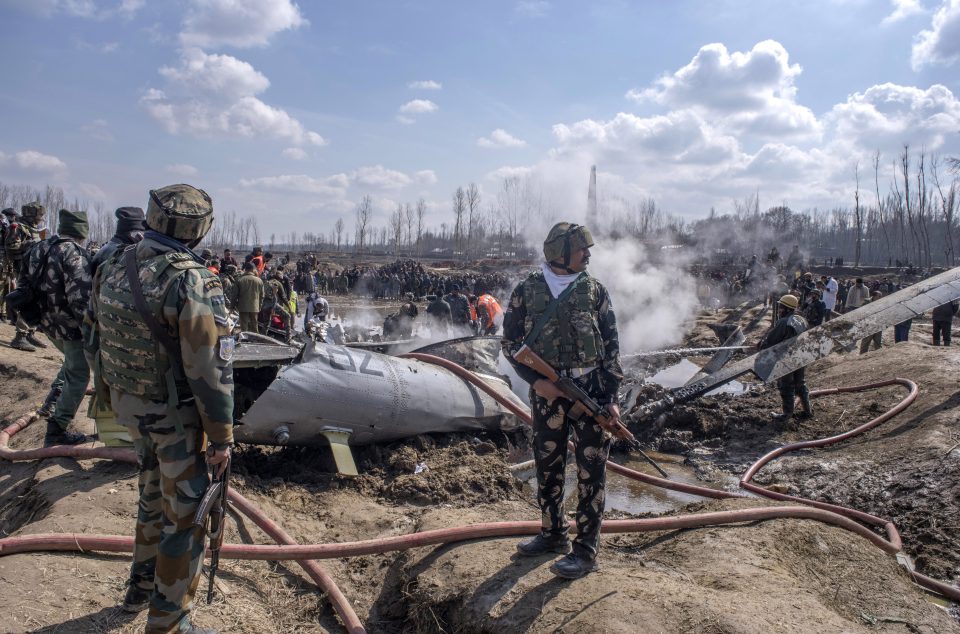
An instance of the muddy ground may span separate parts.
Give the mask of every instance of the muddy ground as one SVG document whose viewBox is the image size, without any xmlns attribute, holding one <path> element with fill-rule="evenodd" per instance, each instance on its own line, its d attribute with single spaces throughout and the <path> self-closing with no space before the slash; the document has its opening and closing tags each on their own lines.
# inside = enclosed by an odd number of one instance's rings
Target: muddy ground
<svg viewBox="0 0 960 634">
<path fill-rule="evenodd" d="M 603 538 L 601 571 L 574 582 L 558 581 L 548 570 L 552 558 L 517 559 L 513 539 L 496 539 L 324 562 L 371 632 L 797 632 L 959 632 L 958 622 L 913 585 L 895 561 L 862 539 L 839 529 L 801 520 L 780 520 L 730 527 Z M 492 436 L 430 436 L 358 452 L 362 476 L 353 479 L 330 473 L 330 461 L 322 450 L 241 447 L 235 463 L 235 486 L 303 543 L 352 541 L 474 522 L 537 518 L 539 514 L 529 496 L 506 468 L 523 439 Z M 839 356 L 816 364 L 808 379 L 813 387 L 861 383 L 898 375 L 917 380 L 923 390 L 917 403 L 898 418 L 866 436 L 837 447 L 781 459 L 762 472 L 758 481 L 890 517 L 901 527 L 906 545 L 920 570 L 947 580 L 959 577 L 960 449 L 946 452 L 960 437 L 956 375 L 960 351 L 910 343 L 863 356 Z M 785 442 L 830 434 L 860 424 L 900 398 L 902 392 L 892 388 L 877 392 L 819 399 L 813 420 L 771 426 L 768 414 L 777 404 L 775 389 L 735 398 L 711 397 L 695 410 L 671 414 L 673 430 L 650 434 L 650 443 L 684 457 L 704 479 L 728 479 L 763 452 Z M 118 610 L 128 565 L 126 556 L 52 553 L 0 557 L 0 597 L 6 610 L 0 628 L 4 632 L 127 632 L 141 630 L 145 615 L 129 616 Z M 61 459 L 0 465 L 0 530 L 3 536 L 50 532 L 132 534 L 136 501 L 135 469 L 131 465 Z M 221 561 L 217 600 L 210 606 L 199 600 L 194 622 L 229 632 L 343 632 L 329 605 L 295 563 Z M 54 348 L 26 355 L 0 344 L 0 417 L 7 421 L 38 405 L 60 361 Z M 270 543 L 250 522 L 237 519 L 227 528 L 229 542 Z M 769 504 L 758 499 L 686 504 L 672 514 Z M 42 441 L 42 425 L 34 425 L 14 438 L 13 447 L 35 447 Z M 697 322 L 691 337 L 716 345 L 704 323 L 718 318 L 710 314 Z M 13 328 L 0 324 L 0 340 L 9 342 Z M 93 422 L 81 415 L 78 428 L 92 433 Z"/>
</svg>

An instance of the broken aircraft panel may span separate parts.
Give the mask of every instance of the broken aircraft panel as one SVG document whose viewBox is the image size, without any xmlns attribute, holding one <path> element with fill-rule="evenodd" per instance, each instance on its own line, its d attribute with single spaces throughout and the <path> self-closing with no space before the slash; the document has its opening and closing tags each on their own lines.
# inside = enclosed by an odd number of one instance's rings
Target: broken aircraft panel
<svg viewBox="0 0 960 634">
<path fill-rule="evenodd" d="M 940 305 L 960 299 L 960 266 L 932 277 L 830 320 L 795 337 L 758 352 L 697 381 L 671 391 L 667 397 L 652 403 L 632 406 L 628 421 L 641 422 L 656 416 L 676 404 L 689 402 L 730 381 L 751 372 L 761 380 L 768 383 L 810 364 L 838 350 L 852 350 L 860 340 L 881 330 L 918 316 Z"/>
</svg>

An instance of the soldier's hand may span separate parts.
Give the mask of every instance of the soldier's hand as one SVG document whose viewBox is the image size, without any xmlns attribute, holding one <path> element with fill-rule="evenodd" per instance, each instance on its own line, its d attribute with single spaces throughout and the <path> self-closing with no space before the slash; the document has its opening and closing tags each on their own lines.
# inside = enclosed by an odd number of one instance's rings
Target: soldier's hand
<svg viewBox="0 0 960 634">
<path fill-rule="evenodd" d="M 538 379 L 533 385 L 534 391 L 541 397 L 549 401 L 551 401 L 557 398 L 563 398 L 565 395 L 555 384 L 545 379 Z"/>
<path fill-rule="evenodd" d="M 216 449 L 210 445 L 207 449 L 207 464 L 215 468 L 215 477 L 220 478 L 229 465 L 231 457 L 231 449 L 229 446 Z"/>
</svg>

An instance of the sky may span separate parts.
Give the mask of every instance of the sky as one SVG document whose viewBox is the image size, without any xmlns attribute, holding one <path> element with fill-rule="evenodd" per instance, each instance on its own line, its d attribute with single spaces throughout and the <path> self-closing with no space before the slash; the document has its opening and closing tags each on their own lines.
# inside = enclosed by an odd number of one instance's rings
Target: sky
<svg viewBox="0 0 960 634">
<path fill-rule="evenodd" d="M 551 215 L 574 220 L 584 216 L 590 164 L 598 165 L 601 195 L 631 201 L 653 198 L 664 211 L 690 219 L 732 210 L 734 203 L 757 192 L 762 208 L 782 204 L 798 210 L 852 205 L 857 165 L 865 189 L 873 188 L 873 156 L 881 152 L 881 190 L 887 191 L 893 162 L 904 144 L 939 155 L 960 156 L 960 0 L 732 0 L 651 2 L 616 0 L 365 1 L 264 0 L 0 0 L 0 57 L 0 183 L 61 186 L 70 198 L 146 207 L 148 189 L 185 181 L 211 193 L 216 212 L 262 215 L 268 232 L 328 232 L 338 217 L 351 227 L 356 203 L 365 194 L 374 199 L 374 225 L 384 225 L 396 204 L 426 199 L 430 224 L 452 223 L 451 196 L 457 186 L 478 183 L 484 207 L 494 206 L 505 176 L 522 176 L 535 183 Z"/>
</svg>

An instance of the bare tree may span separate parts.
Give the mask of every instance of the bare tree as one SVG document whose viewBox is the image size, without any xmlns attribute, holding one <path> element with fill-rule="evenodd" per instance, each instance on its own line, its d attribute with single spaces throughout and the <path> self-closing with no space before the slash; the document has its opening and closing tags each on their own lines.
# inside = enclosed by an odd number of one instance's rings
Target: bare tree
<svg viewBox="0 0 960 634">
<path fill-rule="evenodd" d="M 398 203 L 396 210 L 390 215 L 390 229 L 394 247 L 394 254 L 399 255 L 400 249 L 400 245 L 403 229 L 403 207 L 402 203 Z"/>
<path fill-rule="evenodd" d="M 422 257 L 422 243 L 425 219 L 426 203 L 422 197 L 418 199 L 416 206 L 417 231 L 416 240 L 416 253 L 418 259 Z"/>
<path fill-rule="evenodd" d="M 406 203 L 404 207 L 404 211 L 403 218 L 405 226 L 405 234 L 408 257 L 412 247 L 412 230 L 414 219 L 414 214 L 410 204 Z"/>
<path fill-rule="evenodd" d="M 470 183 L 466 191 L 466 202 L 468 210 L 467 222 L 466 259 L 470 258 L 473 245 L 473 238 L 475 226 L 475 220 L 481 200 L 481 196 L 476 183 Z"/>
<path fill-rule="evenodd" d="M 464 216 L 466 209 L 466 197 L 463 187 L 458 187 L 453 196 L 453 210 L 455 218 L 454 231 L 454 239 L 455 251 L 454 255 L 463 255 L 463 226 Z"/>
<path fill-rule="evenodd" d="M 340 252 L 344 228 L 344 223 L 342 218 L 338 218 L 334 224 L 334 228 L 335 240 L 337 252 Z"/>
<path fill-rule="evenodd" d="M 355 244 L 357 253 L 362 255 L 369 229 L 368 227 L 372 213 L 372 200 L 369 195 L 365 195 L 358 204 L 355 211 L 355 221 L 356 237 Z"/>
<path fill-rule="evenodd" d="M 855 180 L 856 184 L 855 193 L 855 207 L 854 214 L 856 235 L 855 236 L 855 267 L 859 267 L 861 258 L 862 231 L 863 217 L 860 205 L 860 191 L 859 160 L 855 167 Z"/>
</svg>

